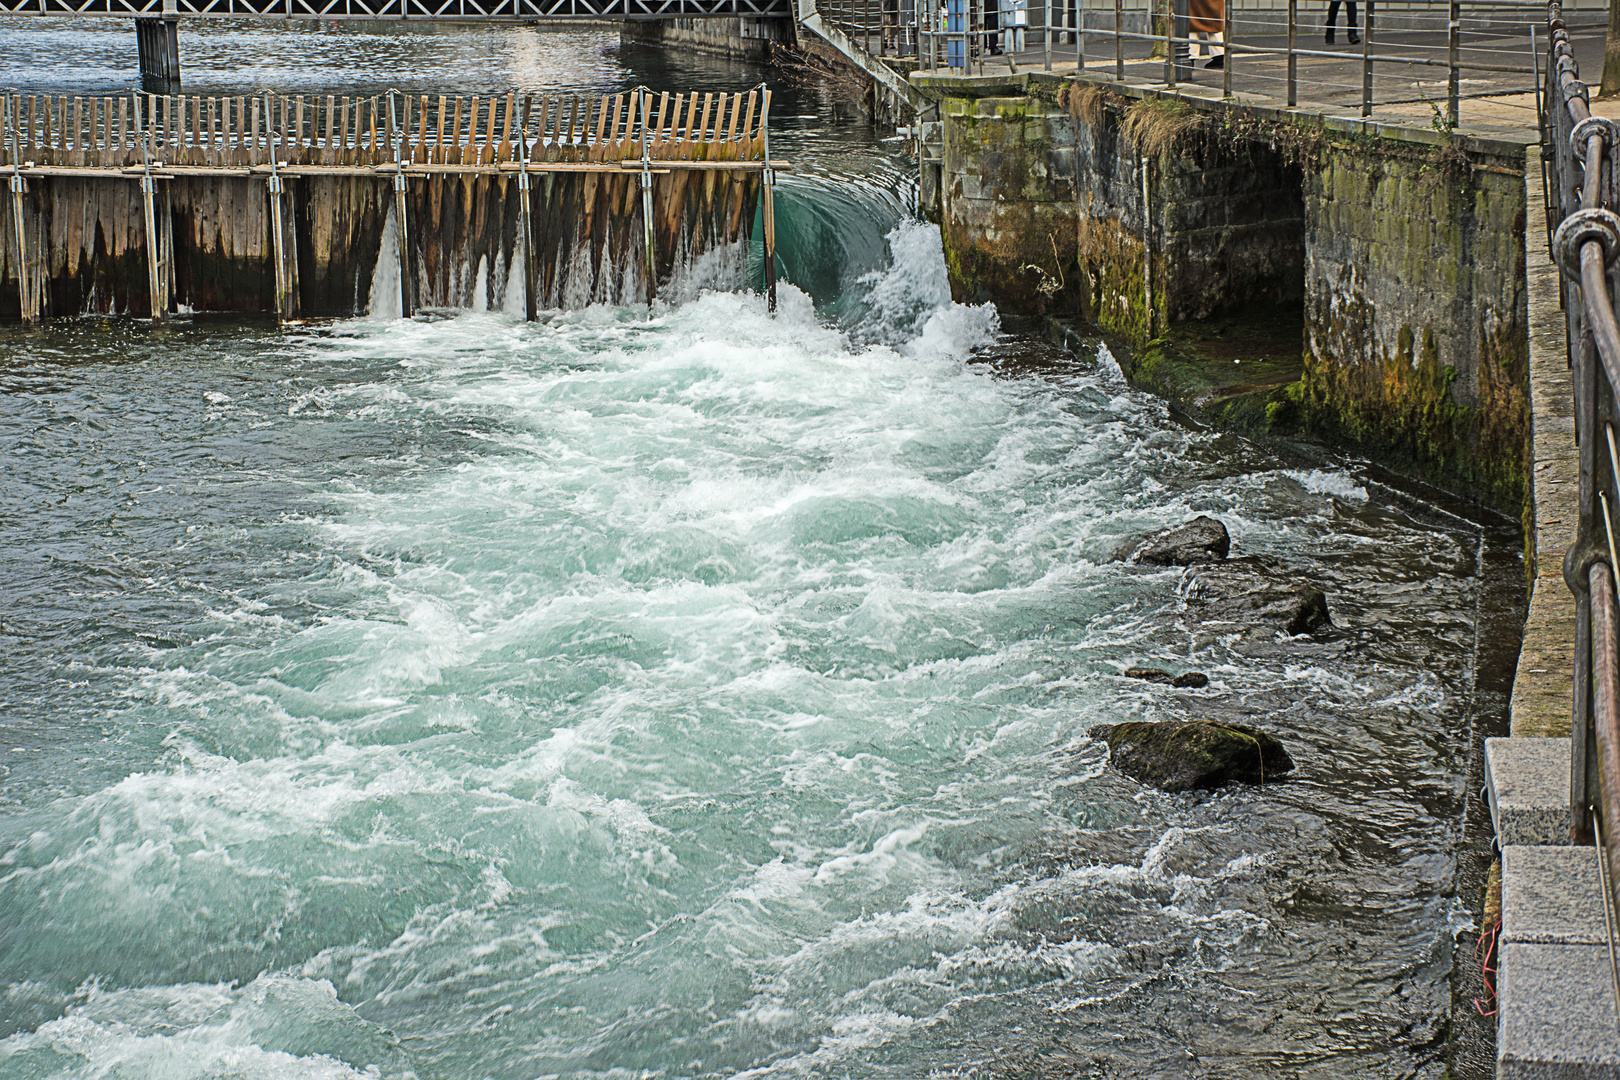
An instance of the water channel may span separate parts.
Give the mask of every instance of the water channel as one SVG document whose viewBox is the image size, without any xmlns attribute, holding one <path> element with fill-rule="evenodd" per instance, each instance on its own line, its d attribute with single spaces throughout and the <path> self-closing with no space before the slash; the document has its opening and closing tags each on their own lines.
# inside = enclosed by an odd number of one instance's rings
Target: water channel
<svg viewBox="0 0 1620 1080">
<path fill-rule="evenodd" d="M 779 82 L 773 128 L 794 169 L 781 200 L 785 284 L 776 317 L 741 284 L 646 308 L 553 312 L 534 325 L 495 311 L 279 328 L 249 319 L 70 320 L 0 340 L 0 1077 L 766 1077 L 1078 1076 L 1441 1077 L 1453 1013 L 1453 951 L 1471 916 L 1459 851 L 1471 731 L 1500 701 L 1475 673 L 1502 649 L 1480 613 L 1517 580 L 1513 535 L 1397 492 L 1355 461 L 1300 462 L 1186 423 L 1123 383 L 1105 348 L 1077 357 L 1000 329 L 992 309 L 951 303 L 937 233 L 909 219 L 910 163 L 820 89 Z M 745 65 L 620 47 L 613 32 L 215 26 L 181 35 L 190 93 L 746 88 L 767 75 Z M 1120 543 L 1198 513 L 1221 517 L 1237 550 L 1325 586 L 1336 626 L 1328 635 L 1261 644 L 1197 633 L 1180 570 L 1148 573 L 1111 561 Z M 1288 781 L 1194 796 L 1158 794 L 1108 771 L 1092 724 L 1195 712 L 1246 718 L 1281 736 L 1299 766 Z M 0 82 L 38 91 L 121 93 L 133 76 L 129 26 L 55 21 L 0 26 Z M 1209 673 L 1206 690 L 1174 690 L 1119 677 L 1136 662 Z"/>
</svg>

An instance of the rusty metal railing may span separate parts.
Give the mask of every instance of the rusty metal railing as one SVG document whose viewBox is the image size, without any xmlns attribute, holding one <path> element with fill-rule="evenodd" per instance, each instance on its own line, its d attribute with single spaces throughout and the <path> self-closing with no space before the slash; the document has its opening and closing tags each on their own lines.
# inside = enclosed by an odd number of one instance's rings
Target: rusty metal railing
<svg viewBox="0 0 1620 1080">
<path fill-rule="evenodd" d="M 1608 925 L 1614 926 L 1620 865 L 1620 617 L 1617 613 L 1615 513 L 1620 512 L 1620 451 L 1617 447 L 1617 389 L 1620 385 L 1620 321 L 1616 315 L 1616 262 L 1620 255 L 1620 216 L 1616 212 L 1620 125 L 1591 113 L 1588 89 L 1581 79 L 1559 2 L 1549 4 L 1549 46 L 1542 124 L 1544 168 L 1551 165 L 1546 195 L 1551 255 L 1561 270 L 1569 359 L 1573 377 L 1578 465 L 1578 533 L 1564 560 L 1563 577 L 1576 598 L 1577 614 L 1572 703 L 1571 809 L 1576 843 L 1596 843 Z M 1611 974 L 1620 1000 L 1620 972 L 1610 931 Z"/>
</svg>

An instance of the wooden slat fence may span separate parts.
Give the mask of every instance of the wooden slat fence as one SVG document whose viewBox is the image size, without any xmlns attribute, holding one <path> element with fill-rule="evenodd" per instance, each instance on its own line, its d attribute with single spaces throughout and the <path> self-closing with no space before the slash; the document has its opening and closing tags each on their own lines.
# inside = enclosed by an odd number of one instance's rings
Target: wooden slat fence
<svg viewBox="0 0 1620 1080">
<path fill-rule="evenodd" d="M 649 157 L 662 161 L 763 162 L 770 92 L 762 88 L 738 93 L 629 91 L 615 94 L 389 95 L 358 97 L 336 95 L 228 97 L 135 95 L 115 97 L 11 94 L 0 100 L 0 165 L 112 169 L 155 165 L 226 168 L 270 166 L 350 168 L 392 165 L 484 167 L 515 163 L 526 153 L 531 164 L 609 162 L 641 158 L 644 129 Z"/>
</svg>

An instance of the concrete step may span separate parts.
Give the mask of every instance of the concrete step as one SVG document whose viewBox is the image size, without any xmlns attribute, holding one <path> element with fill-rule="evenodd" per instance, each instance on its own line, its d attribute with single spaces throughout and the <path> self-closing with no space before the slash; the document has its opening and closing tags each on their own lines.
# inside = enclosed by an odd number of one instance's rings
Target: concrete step
<svg viewBox="0 0 1620 1080">
<path fill-rule="evenodd" d="M 1566 738 L 1490 738 L 1485 743 L 1485 775 L 1498 845 L 1504 848 L 1511 845 L 1566 845 L 1572 837 L 1572 820 L 1569 808 L 1570 778 L 1570 744 Z"/>
<path fill-rule="evenodd" d="M 1620 1016 L 1616 1011 L 1607 945 L 1509 943 L 1502 946 L 1499 958 L 1497 1076 L 1502 1080 L 1612 1080 L 1620 1077 Z"/>
<path fill-rule="evenodd" d="M 1502 1080 L 1549 1080 L 1553 1078 L 1620 1078 L 1620 1013 L 1616 1009 L 1594 847 L 1534 844 L 1502 847 L 1502 927 L 1498 942 L 1498 1077 Z"/>
<path fill-rule="evenodd" d="M 1563 945 L 1607 945 L 1595 848 L 1545 845 L 1510 845 L 1502 848 L 1502 931 L 1499 939 L 1505 943 Z"/>
</svg>

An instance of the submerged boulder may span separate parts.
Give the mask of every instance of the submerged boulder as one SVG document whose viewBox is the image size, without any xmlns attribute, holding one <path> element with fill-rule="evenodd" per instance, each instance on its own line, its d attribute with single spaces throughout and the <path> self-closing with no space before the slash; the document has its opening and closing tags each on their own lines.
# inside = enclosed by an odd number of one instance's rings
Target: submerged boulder
<svg viewBox="0 0 1620 1080">
<path fill-rule="evenodd" d="M 1174 675 L 1162 669 L 1134 666 L 1127 669 L 1122 673 L 1124 677 L 1133 678 L 1155 683 L 1167 684 L 1180 688 L 1201 688 L 1207 686 L 1209 681 L 1208 676 L 1201 672 L 1186 672 Z"/>
<path fill-rule="evenodd" d="M 1137 721 L 1091 728 L 1090 735 L 1109 744 L 1111 764 L 1122 774 L 1169 792 L 1216 788 L 1232 781 L 1261 784 L 1291 771 L 1295 765 L 1280 742 L 1269 734 L 1248 726 L 1207 720 L 1184 722 L 1157 722 Z"/>
<path fill-rule="evenodd" d="M 1309 581 L 1290 579 L 1267 563 L 1247 557 L 1218 567 L 1201 568 L 1188 589 L 1188 610 L 1203 623 L 1230 623 L 1252 632 L 1271 634 L 1279 630 L 1289 636 L 1313 635 L 1332 624 L 1324 591 Z"/>
<path fill-rule="evenodd" d="M 1183 566 L 1221 561 L 1227 557 L 1230 549 L 1230 536 L 1224 524 L 1216 519 L 1201 515 L 1182 525 L 1162 532 L 1146 539 L 1136 546 L 1130 557 L 1135 563 L 1159 566 Z"/>
</svg>

